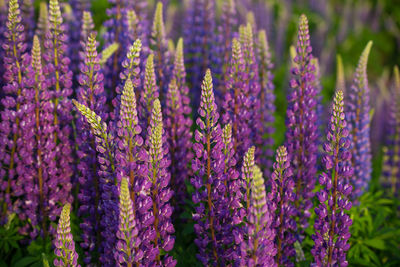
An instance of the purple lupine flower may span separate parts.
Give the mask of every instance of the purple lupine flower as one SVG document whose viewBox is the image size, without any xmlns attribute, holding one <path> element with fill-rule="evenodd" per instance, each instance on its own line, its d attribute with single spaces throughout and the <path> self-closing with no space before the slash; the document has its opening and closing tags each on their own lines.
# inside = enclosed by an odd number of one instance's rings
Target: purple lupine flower
<svg viewBox="0 0 400 267">
<path fill-rule="evenodd" d="M 237 27 L 237 16 L 235 0 L 229 0 L 222 3 L 221 21 L 218 27 L 218 35 L 220 46 L 222 57 L 221 67 L 222 75 L 225 76 L 228 70 L 230 55 L 231 57 L 232 45 L 232 39 L 234 38 L 234 34 Z M 221 85 L 222 95 L 225 95 L 225 87 Z"/>
<path fill-rule="evenodd" d="M 292 177 L 293 172 L 290 163 L 286 147 L 281 146 L 277 149 L 276 160 L 273 166 L 273 172 L 269 183 L 271 190 L 268 197 L 270 201 L 268 205 L 270 212 L 273 216 L 272 222 L 272 227 L 275 231 L 276 259 L 277 264 L 287 266 L 294 266 L 291 260 L 296 254 L 293 243 L 296 241 L 294 233 L 297 229 L 296 222 L 294 219 L 297 213 L 294 204 L 296 197 L 294 191 L 295 187 L 295 183 Z"/>
<path fill-rule="evenodd" d="M 155 68 L 155 72 L 157 76 L 158 86 L 160 90 L 160 96 L 159 96 L 161 103 L 165 104 L 165 96 L 168 86 L 170 71 L 169 65 L 170 61 L 170 55 L 168 49 L 168 43 L 166 37 L 164 22 L 163 17 L 163 6 L 162 2 L 158 2 L 157 4 L 153 22 L 151 38 L 150 39 L 150 47 L 154 54 Z"/>
<path fill-rule="evenodd" d="M 8 10 L 6 1 L 0 1 L 0 33 L 1 31 L 0 38 L 0 59 L 1 57 L 0 64 L 1 68 L 0 69 L 0 87 L 2 88 L 4 85 L 4 78 L 3 76 L 4 72 L 3 63 L 3 59 L 5 56 L 5 52 L 2 45 L 6 38 L 5 38 L 3 33 L 6 32 L 7 28 L 6 24 L 7 22 L 8 17 L 7 16 Z M 3 93 L 0 93 L 0 97 L 3 97 Z"/>
<path fill-rule="evenodd" d="M 159 89 L 157 85 L 154 64 L 154 55 L 150 54 L 147 59 L 146 62 L 144 80 L 143 88 L 140 97 L 140 103 L 139 114 L 140 122 L 142 129 L 147 129 L 150 122 L 152 109 L 154 100 L 159 97 Z"/>
<path fill-rule="evenodd" d="M 24 204 L 24 211 L 33 228 L 29 230 L 31 238 L 35 238 L 38 233 L 38 228 L 34 226 L 40 225 L 44 237 L 46 237 L 48 232 L 47 215 L 50 210 L 55 208 L 53 202 L 58 191 L 58 186 L 51 177 L 55 175 L 56 165 L 55 159 L 56 147 L 54 140 L 53 111 L 53 106 L 50 93 L 47 89 L 48 83 L 43 74 L 42 65 L 41 48 L 38 37 L 34 35 L 30 67 L 27 73 L 27 86 L 33 90 L 25 90 L 25 94 L 27 102 L 26 105 L 30 113 L 35 116 L 25 116 L 22 120 L 25 129 L 24 132 L 25 146 L 29 152 L 25 157 L 25 161 L 29 161 L 32 166 L 31 172 L 27 172 L 28 175 L 24 182 L 24 191 L 25 195 Z M 27 146 L 29 142 L 31 145 Z"/>
<path fill-rule="evenodd" d="M 56 239 L 54 242 L 55 248 L 54 252 L 57 258 L 54 261 L 54 265 L 62 267 L 63 266 L 77 267 L 81 266 L 77 263 L 78 255 L 75 248 L 75 243 L 71 232 L 70 219 L 70 213 L 71 205 L 68 203 L 63 207 L 57 227 L 57 232 Z"/>
<path fill-rule="evenodd" d="M 165 120 L 165 125 L 169 155 L 169 158 L 171 162 L 170 168 L 171 180 L 171 187 L 176 192 L 173 199 L 175 211 L 179 213 L 182 209 L 186 195 L 186 188 L 185 181 L 189 174 L 188 166 L 190 161 L 192 160 L 191 143 L 191 138 L 190 125 L 187 124 L 187 120 L 184 115 L 182 96 L 181 95 L 175 79 L 172 79 L 169 85 L 169 88 L 166 97 Z"/>
<path fill-rule="evenodd" d="M 272 225 L 274 215 L 269 213 L 267 202 L 267 198 L 265 190 L 265 185 L 261 170 L 256 164 L 253 170 L 253 177 L 251 182 L 250 207 L 250 214 L 248 214 L 249 230 L 249 252 L 248 266 L 272 266 L 270 267 L 278 266 L 275 262 L 274 258 L 277 250 L 274 244 L 275 232 Z"/>
<path fill-rule="evenodd" d="M 245 71 L 245 64 L 240 42 L 236 39 L 233 39 L 232 48 L 232 54 L 230 68 L 226 81 L 227 92 L 225 95 L 223 106 L 223 114 L 222 119 L 223 123 L 232 123 L 234 149 L 239 165 L 248 148 L 250 147 L 251 141 L 251 137 L 250 139 L 251 132 L 249 124 L 250 116 L 251 115 L 249 110 L 251 102 L 248 97 L 249 93 L 249 87 L 247 81 L 247 74 Z"/>
<path fill-rule="evenodd" d="M 139 57 L 141 52 L 142 46 L 141 40 L 139 38 L 130 46 L 125 58 L 122 62 L 122 69 L 119 75 L 121 82 L 115 89 L 116 93 L 116 97 L 112 101 L 112 103 L 114 110 L 110 112 L 110 116 L 115 122 L 117 117 L 118 119 L 119 113 L 119 109 L 121 100 L 120 99 L 124 86 L 126 80 L 131 78 L 134 87 L 137 87 L 140 82 L 139 72 L 140 72 L 139 66 L 140 62 L 140 58 Z"/>
<path fill-rule="evenodd" d="M 199 250 L 197 257 L 204 265 L 223 263 L 221 257 L 221 243 L 223 244 L 224 232 L 221 233 L 221 218 L 224 214 L 224 207 L 227 208 L 226 198 L 224 198 L 225 187 L 221 178 L 223 176 L 224 168 L 223 143 L 221 139 L 221 129 L 218 123 L 219 116 L 215 102 L 211 73 L 208 68 L 203 83 L 199 111 L 198 109 L 199 116 L 196 122 L 199 128 L 195 133 L 195 142 L 193 146 L 195 157 L 192 163 L 192 167 L 194 174 L 190 181 L 194 188 L 192 199 L 195 205 L 195 212 L 192 217 L 196 223 L 194 227 L 196 235 L 195 243 Z"/>
<path fill-rule="evenodd" d="M 248 111 L 250 115 L 248 124 L 250 129 L 251 134 L 250 135 L 251 143 L 254 144 L 257 148 L 261 148 L 263 144 L 262 136 L 264 134 L 262 125 L 260 107 L 261 109 L 260 92 L 261 88 L 260 83 L 259 71 L 254 50 L 255 49 L 253 33 L 251 24 L 248 22 L 246 26 L 240 26 L 239 31 L 240 35 L 239 39 L 241 43 L 243 56 L 245 64 L 245 68 L 246 78 L 245 82 L 248 89 L 247 95 L 245 95 L 250 103 Z M 256 149 L 256 159 L 260 158 L 261 149 Z"/>
<path fill-rule="evenodd" d="M 117 263 L 121 266 L 132 266 L 138 263 L 142 255 L 137 252 L 137 249 L 140 244 L 140 239 L 137 238 L 138 232 L 137 225 L 135 217 L 135 213 L 132 208 L 133 204 L 130 195 L 128 183 L 128 179 L 124 177 L 121 181 L 119 200 L 119 226 L 117 234 L 116 233 L 118 240 L 115 255 Z"/>
<path fill-rule="evenodd" d="M 23 95 L 26 81 L 24 76 L 29 65 L 30 59 L 29 55 L 25 53 L 27 46 L 25 42 L 25 38 L 24 27 L 21 23 L 21 13 L 17 0 L 9 0 L 8 18 L 6 25 L 6 31 L 4 31 L 4 43 L 2 43 L 2 49 L 4 49 L 4 57 L 3 61 L 4 73 L 4 81 L 3 92 L 4 96 L 1 100 L 2 108 L 1 112 L 0 143 L 0 153 L 2 161 L 2 166 L 0 172 L 2 178 L 0 186 L 2 211 L 2 219 L 6 217 L 7 213 L 13 210 L 17 210 L 21 203 L 15 198 L 23 194 L 24 173 L 27 162 L 23 162 L 26 155 L 19 153 L 23 153 L 23 143 L 21 121 L 25 116 L 26 112 L 24 104 L 25 100 Z"/>
<path fill-rule="evenodd" d="M 148 171 L 148 167 L 145 162 L 147 159 L 143 146 L 143 140 L 140 134 L 142 130 L 139 124 L 136 106 L 136 100 L 133 83 L 129 77 L 125 83 L 124 89 L 121 96 L 119 120 L 117 124 L 116 152 L 117 178 L 120 181 L 123 176 L 129 179 L 130 188 L 129 189 L 132 208 L 135 218 L 141 223 L 137 225 L 138 235 L 140 239 L 146 229 L 146 225 L 143 219 L 148 217 L 148 211 L 152 204 L 152 200 L 148 193 L 151 188 L 151 182 L 147 179 Z M 137 246 L 134 252 L 138 255 L 143 255 L 143 250 Z M 143 256 L 139 256 L 138 260 Z"/>
<path fill-rule="evenodd" d="M 235 153 L 233 149 L 232 132 L 231 124 L 226 124 L 222 131 L 223 152 L 224 158 L 224 171 L 222 180 L 224 184 L 225 190 L 224 197 L 227 198 L 227 204 L 230 209 L 223 208 L 222 211 L 225 212 L 229 211 L 229 215 L 225 214 L 222 219 L 222 233 L 225 233 L 223 238 L 224 252 L 222 256 L 226 264 L 231 263 L 239 263 L 241 253 L 240 249 L 240 245 L 243 240 L 242 231 L 240 225 L 243 221 L 245 214 L 242 204 L 243 193 L 241 190 L 242 187 L 240 178 L 236 166 Z"/>
<path fill-rule="evenodd" d="M 314 75 L 315 67 L 311 62 L 312 54 L 311 56 L 312 49 L 310 45 L 310 41 L 307 16 L 301 15 L 299 23 L 297 47 L 294 59 L 294 65 L 291 71 L 293 77 L 290 82 L 291 91 L 288 98 L 288 103 L 286 124 L 287 128 L 286 137 L 287 148 L 293 168 L 294 173 L 293 177 L 296 184 L 296 200 L 295 204 L 298 212 L 299 228 L 301 233 L 308 225 L 308 220 L 312 206 L 313 191 L 315 183 L 316 168 L 318 147 L 317 148 L 318 129 L 316 123 L 317 118 L 316 111 L 316 92 L 314 86 Z"/>
<path fill-rule="evenodd" d="M 118 226 L 118 208 L 117 199 L 118 195 L 117 180 L 115 177 L 114 150 L 114 139 L 112 134 L 108 132 L 107 125 L 97 114 L 85 105 L 73 100 L 74 105 L 81 115 L 85 117 L 86 122 L 90 125 L 91 131 L 95 138 L 97 155 L 99 166 L 98 172 L 99 180 L 99 188 L 100 192 L 99 199 L 99 207 L 98 207 L 101 219 L 100 224 L 100 228 L 102 239 L 99 250 L 100 254 L 100 261 L 103 266 L 115 266 L 113 253 L 116 243 L 116 234 Z"/>
<path fill-rule="evenodd" d="M 399 105 L 400 101 L 400 77 L 399 70 L 398 66 L 394 66 L 394 78 L 392 94 L 393 96 L 391 100 L 389 113 L 388 116 L 389 117 L 388 122 L 389 125 L 387 134 L 388 136 L 386 147 L 384 147 L 384 153 L 382 175 L 382 179 L 383 185 L 389 189 L 392 195 L 397 195 L 400 187 L 400 119 L 400 109 Z"/>
<path fill-rule="evenodd" d="M 196 110 L 199 104 L 198 99 L 200 99 L 200 86 L 203 74 L 207 68 L 210 68 L 214 60 L 215 54 L 213 50 L 217 47 L 214 44 L 216 40 L 215 31 L 215 0 L 190 0 L 186 12 L 186 21 L 184 24 L 183 32 L 185 45 L 185 56 L 186 64 L 189 76 L 188 80 L 191 87 L 192 107 Z"/>
<path fill-rule="evenodd" d="M 166 136 L 164 132 L 160 100 L 154 99 L 153 106 L 150 122 L 148 129 L 148 136 L 146 142 L 148 149 L 148 178 L 151 183 L 150 194 L 152 201 L 152 208 L 149 214 L 150 226 L 148 224 L 142 237 L 142 241 L 147 249 L 143 263 L 149 265 L 176 266 L 176 261 L 168 253 L 174 246 L 175 239 L 172 235 L 175 231 L 171 221 L 171 217 L 173 210 L 169 202 L 174 192 L 169 188 L 170 174 L 168 171 L 169 161 L 167 157 L 168 153 L 168 149 L 166 146 Z"/>
<path fill-rule="evenodd" d="M 319 180 L 322 187 L 316 195 L 320 203 L 315 209 L 317 217 L 315 224 L 315 234 L 311 236 L 314 241 L 314 246 L 311 251 L 314 258 L 314 266 L 348 266 L 346 259 L 346 252 L 350 246 L 347 242 L 350 237 L 349 228 L 353 222 L 345 211 L 350 209 L 352 205 L 349 199 L 353 187 L 347 181 L 352 174 L 350 144 L 349 133 L 344 112 L 343 91 L 337 91 L 335 95 L 330 122 L 327 135 L 327 141 L 324 145 L 325 154 L 323 158 L 324 172 L 320 175 Z"/>
<path fill-rule="evenodd" d="M 82 217 L 83 221 L 80 225 L 82 232 L 82 241 L 81 246 L 85 252 L 84 262 L 88 264 L 92 261 L 91 256 L 100 242 L 100 234 L 99 230 L 100 220 L 100 216 L 98 208 L 99 204 L 99 196 L 101 192 L 99 187 L 98 170 L 96 158 L 97 155 L 95 139 L 83 118 L 78 118 L 76 121 L 77 135 L 76 139 L 77 147 L 77 154 L 79 161 L 77 168 L 79 175 L 78 181 L 80 186 L 78 197 L 80 204 L 78 214 Z M 99 63 L 100 58 L 97 53 L 97 49 L 96 34 L 92 32 L 88 36 L 82 52 L 82 61 L 80 65 L 80 73 L 78 80 L 80 86 L 77 90 L 77 101 L 85 105 L 95 112 L 104 120 L 106 116 L 105 111 L 105 97 L 104 92 L 103 77 Z"/>
<path fill-rule="evenodd" d="M 260 95 L 260 108 L 259 112 L 261 115 L 261 131 L 263 134 L 262 146 L 258 149 L 262 150 L 260 160 L 263 171 L 265 177 L 270 177 L 272 166 L 273 151 L 272 147 L 274 143 L 272 136 L 275 130 L 273 126 L 275 120 L 274 117 L 275 107 L 274 103 L 275 99 L 272 69 L 273 69 L 273 63 L 271 62 L 271 58 L 269 46 L 267 39 L 266 32 L 262 30 L 258 32 L 257 52 L 257 57 L 259 64 L 259 74 L 261 90 Z"/>
<path fill-rule="evenodd" d="M 190 128 L 192 124 L 192 120 L 191 116 L 192 110 L 190 104 L 189 88 L 186 83 L 186 72 L 184 62 L 183 44 L 183 40 L 181 37 L 178 41 L 175 52 L 174 66 L 172 74 L 172 79 L 175 79 L 180 94 L 182 99 L 182 105 L 183 113 L 186 118 L 186 128 Z"/>
<path fill-rule="evenodd" d="M 46 39 L 44 44 L 45 50 L 44 59 L 47 64 L 43 69 L 46 79 L 50 81 L 48 87 L 52 94 L 52 99 L 54 104 L 53 119 L 53 127 L 55 128 L 54 139 L 54 143 L 57 144 L 56 153 L 57 172 L 52 179 L 54 179 L 53 182 L 58 184 L 60 188 L 55 197 L 54 202 L 60 201 L 61 203 L 72 202 L 72 197 L 70 193 L 72 186 L 71 181 L 71 177 L 73 173 L 72 164 L 73 160 L 72 155 L 72 150 L 73 146 L 70 138 L 72 130 L 71 125 L 72 117 L 71 112 L 72 106 L 69 97 L 72 93 L 72 73 L 69 69 L 70 60 L 66 55 L 66 43 L 67 37 L 64 31 L 64 26 L 58 0 L 50 0 L 49 7 L 49 29 L 46 35 Z M 59 212 L 59 208 L 54 207 L 49 213 L 50 220 L 54 221 Z"/>
<path fill-rule="evenodd" d="M 354 174 L 351 178 L 351 183 L 354 189 L 352 196 L 355 198 L 361 195 L 368 188 L 368 184 L 371 178 L 372 167 L 371 158 L 370 129 L 371 116 L 370 113 L 371 108 L 369 98 L 370 91 L 368 86 L 367 73 L 367 64 L 368 58 L 372 45 L 372 41 L 370 41 L 362 53 L 353 79 L 353 83 L 348 94 L 348 118 L 350 134 L 352 139 L 351 145 L 352 161 L 354 172 Z"/>
</svg>

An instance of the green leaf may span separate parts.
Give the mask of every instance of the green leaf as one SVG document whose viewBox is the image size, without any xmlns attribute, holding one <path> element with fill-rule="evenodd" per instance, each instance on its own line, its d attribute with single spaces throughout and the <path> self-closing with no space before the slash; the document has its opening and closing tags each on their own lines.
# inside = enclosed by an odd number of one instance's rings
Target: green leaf
<svg viewBox="0 0 400 267">
<path fill-rule="evenodd" d="M 17 262 L 15 264 L 16 267 L 18 266 L 19 267 L 29 266 L 29 265 L 34 263 L 34 262 L 38 261 L 38 258 L 37 257 L 29 256 L 24 258 L 23 258 Z"/>
<path fill-rule="evenodd" d="M 379 239 L 372 239 L 368 240 L 365 240 L 364 243 L 368 245 L 370 247 L 375 248 L 380 250 L 384 250 L 385 248 L 385 242 L 383 240 Z"/>
</svg>

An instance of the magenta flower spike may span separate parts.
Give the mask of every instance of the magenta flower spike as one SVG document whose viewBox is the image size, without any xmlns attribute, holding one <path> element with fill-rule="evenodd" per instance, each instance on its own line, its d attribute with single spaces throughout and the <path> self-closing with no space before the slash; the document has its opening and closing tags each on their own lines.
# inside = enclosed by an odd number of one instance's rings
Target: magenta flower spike
<svg viewBox="0 0 400 267">
<path fill-rule="evenodd" d="M 321 190 L 317 193 L 317 197 L 320 203 L 315 209 L 317 217 L 315 224 L 315 234 L 311 237 L 314 241 L 314 246 L 311 251 L 314 258 L 314 266 L 349 266 L 346 257 L 346 252 L 350 247 L 348 240 L 350 236 L 349 228 L 353 222 L 345 211 L 350 209 L 352 204 L 349 199 L 352 192 L 352 186 L 348 183 L 349 179 L 353 174 L 351 163 L 350 140 L 344 111 L 343 92 L 339 90 L 336 92 L 333 105 L 331 118 L 327 135 L 327 142 L 323 145 L 325 153 L 323 159 L 324 171 L 319 177 L 319 181 L 322 186 Z"/>
<path fill-rule="evenodd" d="M 298 226 L 300 233 L 308 226 L 309 211 L 312 207 L 312 200 L 317 168 L 318 136 L 316 106 L 317 102 L 316 97 L 316 91 L 314 87 L 315 79 L 314 75 L 315 67 L 311 61 L 312 58 L 308 25 L 308 21 L 305 15 L 301 15 L 299 23 L 297 47 L 292 70 L 292 78 L 290 82 L 291 89 L 288 98 L 288 103 L 286 124 L 287 128 L 286 137 L 286 143 L 288 152 L 293 169 L 293 177 L 296 184 L 295 188 L 296 196 L 295 205 L 299 214 L 298 213 L 299 222 Z"/>
</svg>

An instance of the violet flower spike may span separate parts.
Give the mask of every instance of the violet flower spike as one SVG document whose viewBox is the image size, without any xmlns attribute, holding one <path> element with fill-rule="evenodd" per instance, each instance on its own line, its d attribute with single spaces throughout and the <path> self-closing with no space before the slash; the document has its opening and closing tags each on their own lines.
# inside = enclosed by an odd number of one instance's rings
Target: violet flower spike
<svg viewBox="0 0 400 267">
<path fill-rule="evenodd" d="M 383 165 L 382 174 L 382 182 L 385 187 L 387 187 L 392 195 L 398 195 L 400 187 L 400 109 L 399 105 L 400 101 L 400 77 L 399 70 L 398 66 L 394 66 L 394 77 L 392 95 L 390 106 L 389 121 L 389 128 L 387 145 L 384 149 Z"/>
<path fill-rule="evenodd" d="M 1 221 L 5 220 L 9 211 L 17 209 L 20 203 L 13 198 L 13 196 L 21 196 L 23 193 L 23 178 L 24 174 L 17 171 L 20 165 L 23 171 L 26 163 L 22 161 L 25 155 L 19 155 L 21 151 L 21 138 L 22 134 L 21 129 L 21 120 L 24 116 L 25 112 L 23 106 L 25 101 L 23 94 L 25 83 L 24 75 L 29 65 L 30 59 L 29 55 L 25 53 L 27 46 L 25 39 L 24 27 L 21 23 L 21 12 L 17 0 L 9 0 L 8 17 L 4 34 L 4 43 L 2 43 L 2 50 L 4 50 L 4 76 L 3 74 L 4 81 L 3 92 L 4 96 L 1 100 L 2 108 L 1 114 L 2 120 L 0 130 L 1 141 L 0 146 L 2 165 L 0 172 L 2 178 L 0 182 L 1 215 Z"/>
<path fill-rule="evenodd" d="M 142 236 L 142 242 L 146 242 L 147 247 L 144 264 L 154 264 L 172 267 L 176 265 L 176 261 L 167 252 L 171 251 L 174 245 L 175 239 L 172 235 L 175 231 L 171 221 L 171 217 L 173 210 L 169 203 L 169 201 L 173 195 L 173 191 L 169 188 L 170 174 L 168 171 L 169 163 L 167 156 L 169 150 L 166 146 L 166 137 L 164 132 L 160 101 L 156 98 L 153 103 L 152 115 L 148 129 L 148 138 L 145 143 L 148 147 L 148 178 L 151 183 L 150 195 L 152 199 L 153 205 L 150 213 L 154 221 L 148 227 L 148 231 Z M 163 256 L 160 255 L 164 250 Z"/>
<path fill-rule="evenodd" d="M 135 216 L 132 207 L 133 206 L 129 192 L 128 179 L 124 177 L 121 181 L 120 189 L 119 204 L 119 226 L 117 234 L 118 242 L 117 241 L 116 251 L 115 255 L 117 263 L 121 266 L 126 266 L 131 267 L 137 264 L 140 258 L 141 254 L 137 254 L 137 249 L 140 244 L 140 239 L 137 238 L 138 232 Z"/>
<path fill-rule="evenodd" d="M 288 102 L 286 125 L 287 126 L 286 139 L 287 148 L 293 168 L 294 173 L 293 177 L 296 184 L 296 198 L 295 205 L 298 212 L 298 227 L 301 235 L 299 239 L 303 238 L 302 232 L 308 225 L 309 211 L 312 207 L 312 201 L 315 178 L 317 170 L 318 134 L 316 108 L 317 102 L 316 95 L 316 91 L 314 87 L 315 77 L 314 78 L 315 67 L 310 60 L 312 59 L 308 25 L 308 21 L 305 15 L 301 15 L 299 23 L 297 47 L 293 66 L 291 72 L 293 76 L 290 82 L 291 91 L 288 98 Z"/>
<path fill-rule="evenodd" d="M 70 222 L 70 213 L 71 205 L 68 203 L 64 205 L 61 213 L 57 228 L 57 233 L 55 243 L 54 241 L 56 258 L 53 265 L 63 267 L 61 266 L 81 267 L 77 263 L 78 255 L 75 249 L 75 245 L 71 231 Z"/>
<path fill-rule="evenodd" d="M 245 71 L 245 63 L 240 42 L 236 39 L 233 39 L 231 64 L 226 81 L 227 92 L 223 104 L 223 114 L 222 119 L 223 123 L 231 123 L 233 136 L 234 148 L 238 163 L 240 164 L 245 153 L 250 146 L 251 142 L 251 131 L 249 126 L 250 114 L 250 107 L 251 103 L 248 96 L 249 92 L 249 87 L 247 83 L 247 74 Z"/>
<path fill-rule="evenodd" d="M 369 97 L 370 91 L 368 86 L 367 71 L 367 64 L 369 55 L 372 45 L 372 41 L 370 41 L 362 53 L 359 60 L 355 73 L 352 86 L 350 88 L 348 95 L 348 118 L 350 134 L 352 139 L 351 145 L 352 161 L 354 172 L 354 176 L 351 177 L 351 184 L 353 185 L 354 191 L 352 195 L 355 198 L 359 197 L 368 187 L 371 177 L 372 168 L 371 157 L 370 130 L 371 116 L 370 112 L 371 108 Z"/>
<path fill-rule="evenodd" d="M 287 266 L 294 266 L 292 260 L 296 254 L 294 244 L 296 240 L 294 233 L 297 231 L 296 221 L 294 219 L 297 213 L 294 204 L 296 197 L 294 191 L 295 187 L 295 183 L 292 177 L 293 172 L 290 163 L 286 147 L 281 146 L 277 149 L 275 162 L 273 166 L 273 172 L 269 184 L 271 191 L 268 196 L 269 200 L 268 206 L 270 214 L 273 216 L 271 227 L 275 230 L 275 243 L 277 251 L 275 259 L 277 264 Z"/>
<path fill-rule="evenodd" d="M 275 100 L 273 79 L 274 77 L 272 73 L 273 65 L 271 58 L 270 50 L 265 30 L 258 31 L 258 39 L 256 43 L 257 51 L 257 58 L 259 62 L 259 74 L 261 90 L 260 93 L 260 107 L 259 112 L 261 115 L 261 131 L 263 134 L 262 145 L 259 149 L 261 152 L 260 160 L 264 175 L 264 177 L 270 177 L 273 163 L 272 157 L 274 152 L 272 147 L 274 143 L 272 136 L 275 131 L 274 126 L 273 127 L 275 121 L 274 114 L 275 110 L 276 110 L 274 102 Z"/>
<path fill-rule="evenodd" d="M 195 222 L 194 228 L 196 235 L 195 243 L 199 250 L 197 257 L 204 266 L 213 263 L 224 265 L 221 258 L 221 243 L 224 244 L 223 235 L 217 231 L 222 227 L 222 222 L 221 215 L 224 215 L 224 210 L 218 210 L 218 208 L 228 207 L 224 195 L 225 188 L 221 178 L 224 170 L 224 158 L 222 153 L 223 143 L 221 139 L 221 129 L 218 123 L 219 116 L 215 102 L 212 79 L 210 70 L 207 71 L 203 80 L 199 111 L 198 109 L 199 116 L 196 121 L 198 128 L 195 132 L 195 141 L 193 148 L 195 155 L 192 164 L 194 176 L 191 180 L 194 190 L 192 197 L 195 207 L 193 218 Z"/>
<path fill-rule="evenodd" d="M 314 246 L 311 251 L 315 261 L 314 266 L 349 266 L 346 257 L 346 252 L 350 247 L 348 240 L 350 236 L 349 228 L 353 222 L 345 211 L 350 209 L 352 204 L 349 198 L 352 191 L 352 187 L 348 182 L 353 173 L 351 165 L 351 158 L 349 132 L 347 125 L 344 111 L 343 92 L 339 90 L 335 95 L 330 122 L 327 135 L 327 141 L 324 145 L 325 154 L 323 158 L 324 171 L 319 177 L 319 181 L 322 186 L 321 190 L 317 193 L 317 197 L 320 203 L 315 209 L 317 217 L 315 224 L 315 234 L 311 236 L 314 241 Z"/>
<path fill-rule="evenodd" d="M 273 267 L 278 266 L 275 262 L 275 258 L 274 257 L 277 251 L 274 244 L 275 232 L 272 225 L 274 215 L 270 214 L 267 203 L 267 198 L 265 190 L 265 185 L 261 170 L 256 164 L 253 168 L 253 175 L 251 183 L 250 206 L 250 214 L 248 214 L 249 232 L 249 255 L 248 266 L 269 266 Z"/>
</svg>

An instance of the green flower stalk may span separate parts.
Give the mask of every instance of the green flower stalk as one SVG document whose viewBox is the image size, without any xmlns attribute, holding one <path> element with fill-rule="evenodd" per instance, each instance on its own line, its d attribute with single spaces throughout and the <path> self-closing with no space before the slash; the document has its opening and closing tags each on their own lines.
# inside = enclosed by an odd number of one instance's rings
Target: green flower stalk
<svg viewBox="0 0 400 267">
<path fill-rule="evenodd" d="M 57 228 L 57 234 L 55 242 L 54 241 L 56 258 L 54 261 L 54 266 L 71 267 L 76 267 L 81 265 L 77 264 L 78 255 L 75 249 L 75 245 L 71 231 L 70 222 L 70 213 L 71 205 L 68 203 L 63 207 Z"/>
</svg>

